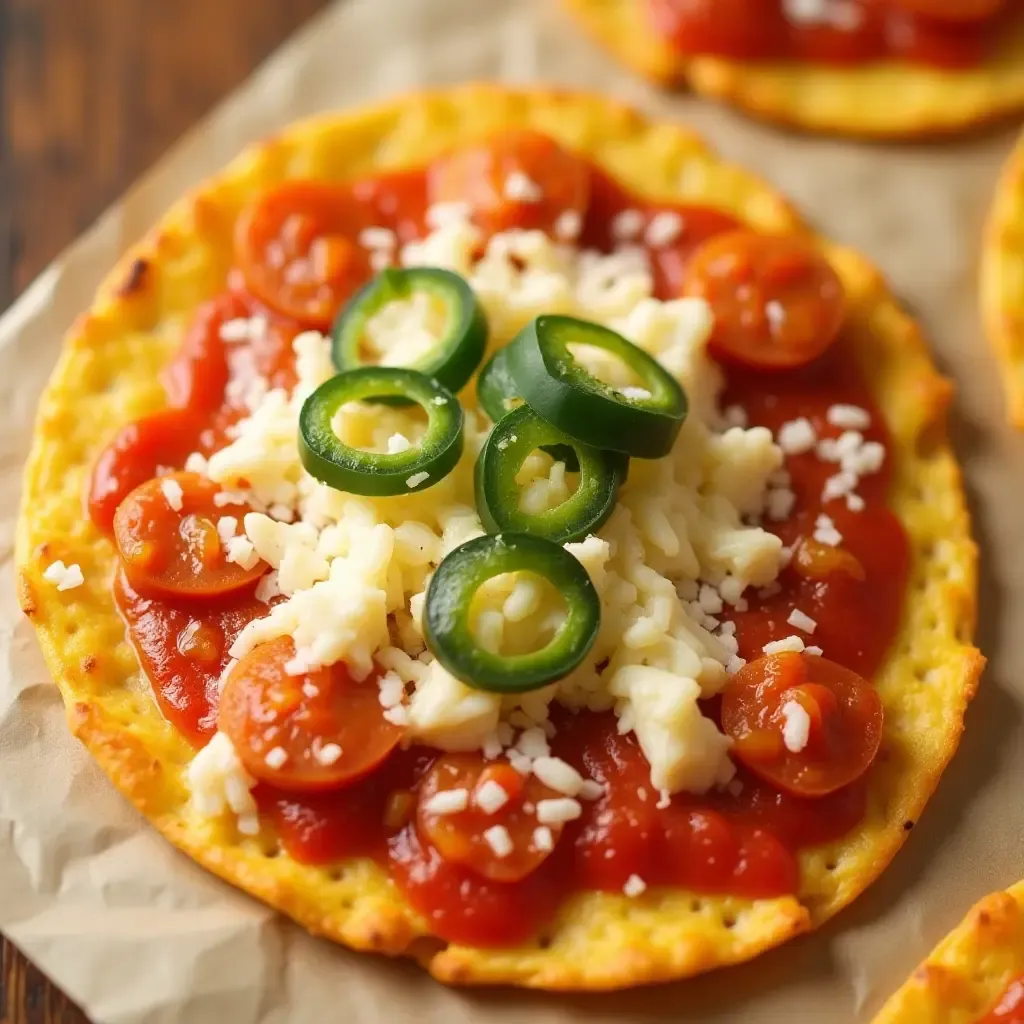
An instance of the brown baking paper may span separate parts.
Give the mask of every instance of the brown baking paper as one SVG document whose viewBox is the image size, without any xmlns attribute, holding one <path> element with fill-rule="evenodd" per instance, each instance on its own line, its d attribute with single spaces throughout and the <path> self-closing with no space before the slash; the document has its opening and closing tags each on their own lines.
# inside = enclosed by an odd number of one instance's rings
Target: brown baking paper
<svg viewBox="0 0 1024 1024">
<path fill-rule="evenodd" d="M 1024 438 L 1005 427 L 998 380 L 978 323 L 974 287 L 980 225 L 1011 133 L 937 145 L 867 146 L 784 135 L 693 99 L 661 97 L 610 64 L 577 35 L 552 0 L 351 0 L 329 10 L 291 42 L 40 277 L 0 323 L 0 928 L 99 1022 L 162 1024 L 343 1021 L 347 1024 L 412 1021 L 422 1024 L 521 1021 L 611 1024 L 639 1021 L 863 1022 L 975 899 L 1023 876 L 1024 772 L 1024 542 Z M 536 80 L 603 90 L 663 117 L 690 121 L 727 155 L 775 182 L 827 235 L 865 250 L 888 274 L 897 292 L 922 319 L 943 368 L 960 383 L 953 432 L 965 468 L 985 566 L 978 642 L 991 659 L 959 753 L 903 852 L 875 887 L 826 928 L 744 966 L 673 986 L 591 997 L 444 989 L 411 964 L 352 954 L 310 937 L 266 908 L 214 879 L 162 841 L 118 795 L 65 728 L 62 704 L 15 602 L 11 550 L 21 465 L 27 450 L 35 404 L 71 319 L 86 306 L 100 277 L 183 191 L 228 161 L 244 144 L 306 114 L 367 101 L 421 85 L 494 77 L 520 83 Z"/>
</svg>

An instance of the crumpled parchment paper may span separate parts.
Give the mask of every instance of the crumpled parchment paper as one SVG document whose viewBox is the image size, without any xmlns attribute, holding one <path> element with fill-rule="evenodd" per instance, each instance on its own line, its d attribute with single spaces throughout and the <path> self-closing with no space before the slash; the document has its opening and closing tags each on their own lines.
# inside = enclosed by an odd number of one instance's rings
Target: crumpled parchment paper
<svg viewBox="0 0 1024 1024">
<path fill-rule="evenodd" d="M 1023 876 L 1024 780 L 1024 543 L 1024 438 L 1006 428 L 996 373 L 980 330 L 974 285 L 982 219 L 1013 130 L 929 145 L 865 145 L 787 135 L 690 98 L 659 95 L 611 64 L 583 39 L 552 0 L 347 0 L 308 26 L 58 259 L 0 321 L 0 928 L 99 1023 L 236 1024 L 340 1020 L 347 1024 L 513 1022 L 529 1016 L 538 1024 L 656 1022 L 864 1021 L 976 898 Z M 66 730 L 61 703 L 15 600 L 11 550 L 20 479 L 36 401 L 66 330 L 122 249 L 140 236 L 184 190 L 227 162 L 244 144 L 306 114 L 365 102 L 408 89 L 478 78 L 597 88 L 659 116 L 689 121 L 723 152 L 774 182 L 828 235 L 862 249 L 879 264 L 930 334 L 940 364 L 960 385 L 953 432 L 965 469 L 984 561 L 979 643 L 991 659 L 958 755 L 906 847 L 875 887 L 826 928 L 744 966 L 676 985 L 612 995 L 574 996 L 444 989 L 411 964 L 353 954 L 313 938 L 206 873 L 168 846 L 126 805 Z"/>
</svg>

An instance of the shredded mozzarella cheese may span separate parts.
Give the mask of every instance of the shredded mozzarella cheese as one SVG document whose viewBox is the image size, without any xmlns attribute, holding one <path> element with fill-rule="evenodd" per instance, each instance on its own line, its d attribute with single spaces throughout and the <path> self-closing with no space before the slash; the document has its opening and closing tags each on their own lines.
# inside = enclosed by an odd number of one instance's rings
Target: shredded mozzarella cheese
<svg viewBox="0 0 1024 1024">
<path fill-rule="evenodd" d="M 49 565 L 42 575 L 45 581 L 56 584 L 57 591 L 64 591 L 78 587 L 84 583 L 84 576 L 80 567 L 76 562 L 66 567 L 62 560 L 57 560 Z"/>
<path fill-rule="evenodd" d="M 731 780 L 730 742 L 699 708 L 743 663 L 725 613 L 746 607 L 745 590 L 772 586 L 786 559 L 780 540 L 754 522 L 767 510 L 770 519 L 787 518 L 795 500 L 782 470 L 783 452 L 812 451 L 818 442 L 809 422 L 780 431 L 778 445 L 765 428 L 747 426 L 743 410 L 718 411 L 722 376 L 705 349 L 714 323 L 707 302 L 690 298 L 657 301 L 645 250 L 630 243 L 644 235 L 650 245 L 669 244 L 684 225 L 675 215 L 648 217 L 638 210 L 620 212 L 611 228 L 621 246 L 609 254 L 574 247 L 583 220 L 571 210 L 559 216 L 555 242 L 541 232 L 514 230 L 483 238 L 464 203 L 430 207 L 428 237 L 403 246 L 377 228 L 364 231 L 360 243 L 402 266 L 435 266 L 453 270 L 469 282 L 485 311 L 494 343 L 503 344 L 539 313 L 565 313 L 605 323 L 661 362 L 689 393 L 690 412 L 672 452 L 659 460 L 634 460 L 614 513 L 595 535 L 565 547 L 587 570 L 602 602 L 600 635 L 581 665 L 565 679 L 534 693 L 508 699 L 469 687 L 425 654 L 421 623 L 427 585 L 442 557 L 484 531 L 474 508 L 473 467 L 489 426 L 465 393 L 465 453 L 454 470 L 422 491 L 383 500 L 345 495 L 310 478 L 300 462 L 295 437 L 304 398 L 333 374 L 329 341 L 313 330 L 295 338 L 297 384 L 292 392 L 262 387 L 228 445 L 207 459 L 189 458 L 223 488 L 216 504 L 249 503 L 256 511 L 244 516 L 222 515 L 217 528 L 234 562 L 271 567 L 256 589 L 268 612 L 243 628 L 229 651 L 233 659 L 276 637 L 289 636 L 296 649 L 287 671 L 299 674 L 343 660 L 357 683 L 380 668 L 379 694 L 386 718 L 406 729 L 407 739 L 451 751 L 482 750 L 489 759 L 503 756 L 523 775 L 533 774 L 562 796 L 538 802 L 534 846 L 544 849 L 544 826 L 572 820 L 604 790 L 550 753 L 549 703 L 616 712 L 621 730 L 634 732 L 651 766 L 651 785 L 662 794 L 703 791 Z M 478 593 L 477 633 L 498 653 L 526 648 L 564 619 L 560 596 L 522 573 L 492 580 Z M 436 344 L 444 313 L 421 296 L 385 305 L 367 325 L 374 362 L 405 365 Z M 369 450 L 398 453 L 416 444 L 423 428 L 406 409 L 350 402 L 331 424 L 343 441 Z M 565 465 L 537 452 L 528 459 L 518 481 L 524 507 L 543 512 L 570 494 Z M 592 352 L 573 356 L 631 400 L 646 400 L 646 390 Z M 879 458 L 872 448 L 846 440 L 837 455 L 841 471 L 867 470 Z M 531 182 L 510 178 L 505 184 L 519 201 L 537 201 Z M 482 808 L 497 806 L 497 792 L 481 786 Z M 408 477 L 410 489 L 428 481 L 423 472 Z M 263 328 L 245 320 L 246 338 Z M 325 744 L 319 757 L 341 757 Z"/>
</svg>

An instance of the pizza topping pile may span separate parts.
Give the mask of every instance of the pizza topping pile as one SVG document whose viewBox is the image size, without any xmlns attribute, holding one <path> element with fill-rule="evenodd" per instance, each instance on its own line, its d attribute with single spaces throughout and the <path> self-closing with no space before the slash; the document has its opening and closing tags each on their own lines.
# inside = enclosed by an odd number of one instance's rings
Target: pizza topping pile
<svg viewBox="0 0 1024 1024">
<path fill-rule="evenodd" d="M 569 888 L 614 889 L 635 897 L 660 884 L 762 897 L 798 889 L 797 849 L 844 834 L 863 814 L 864 779 L 881 743 L 882 706 L 870 682 L 898 623 L 908 558 L 901 526 L 886 508 L 886 435 L 842 342 L 845 301 L 839 278 L 808 241 L 754 234 L 714 210 L 640 203 L 598 170 L 539 134 L 513 132 L 440 158 L 423 171 L 400 172 L 348 185 L 288 182 L 258 198 L 241 216 L 229 289 L 199 310 L 165 379 L 169 408 L 123 429 L 97 463 L 89 501 L 93 522 L 113 536 L 121 563 L 114 594 L 166 717 L 199 749 L 187 772 L 196 814 L 244 836 L 270 830 L 296 859 L 318 864 L 358 855 L 385 861 L 409 900 L 442 938 L 486 946 L 528 937 Z M 63 587 L 74 566 L 51 575 Z"/>
</svg>

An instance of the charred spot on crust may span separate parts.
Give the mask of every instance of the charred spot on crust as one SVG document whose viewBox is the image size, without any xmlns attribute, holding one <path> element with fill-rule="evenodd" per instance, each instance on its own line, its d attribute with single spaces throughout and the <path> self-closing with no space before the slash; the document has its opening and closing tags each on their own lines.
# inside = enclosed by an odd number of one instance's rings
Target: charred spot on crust
<svg viewBox="0 0 1024 1024">
<path fill-rule="evenodd" d="M 90 654 L 83 658 L 81 662 L 81 669 L 83 673 L 88 674 L 94 671 L 98 662 L 97 656 Z"/>
<path fill-rule="evenodd" d="M 117 294 L 122 298 L 130 296 L 143 288 L 149 273 L 149 264 L 145 259 L 138 258 L 133 260 L 124 280 L 117 290 Z"/>
<path fill-rule="evenodd" d="M 31 586 L 29 579 L 24 573 L 19 572 L 18 577 L 18 599 L 20 608 L 25 615 L 30 617 L 34 615 L 38 609 Z"/>
<path fill-rule="evenodd" d="M 905 831 L 909 831 L 913 829 L 915 823 L 910 820 L 904 821 L 903 827 Z"/>
</svg>

